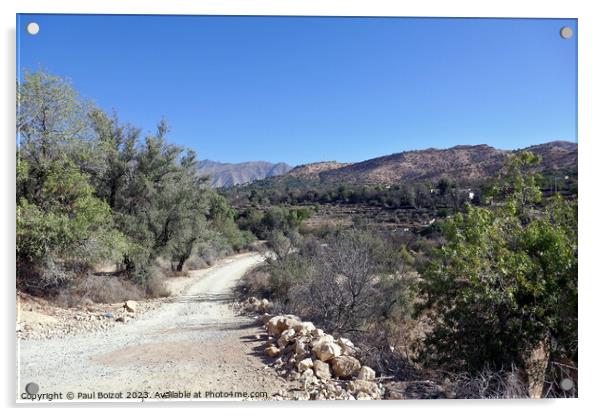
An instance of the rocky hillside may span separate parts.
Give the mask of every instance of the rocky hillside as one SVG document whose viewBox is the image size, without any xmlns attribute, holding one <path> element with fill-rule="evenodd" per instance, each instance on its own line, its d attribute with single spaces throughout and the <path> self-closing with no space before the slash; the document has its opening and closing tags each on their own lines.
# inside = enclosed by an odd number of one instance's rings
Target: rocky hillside
<svg viewBox="0 0 602 416">
<path fill-rule="evenodd" d="M 390 185 L 404 181 L 435 181 L 443 177 L 458 180 L 472 180 L 495 176 L 502 167 L 507 155 L 522 150 L 529 150 L 543 157 L 542 170 L 577 170 L 577 143 L 556 141 L 512 151 L 502 150 L 486 145 L 461 145 L 446 149 L 431 149 L 403 152 L 346 165 L 330 162 L 306 165 L 294 169 L 287 175 L 317 179 L 324 183 L 357 183 Z"/>
<path fill-rule="evenodd" d="M 347 165 L 347 164 L 334 161 L 327 161 L 325 162 L 321 162 L 299 165 L 290 170 L 287 175 L 292 177 L 310 179 L 319 179 L 319 174 L 326 171 L 330 171 L 341 168 Z"/>
<path fill-rule="evenodd" d="M 282 175 L 291 170 L 290 166 L 284 163 L 273 163 L 261 161 L 255 162 L 233 163 L 222 163 L 208 160 L 198 161 L 198 171 L 200 175 L 209 176 L 212 187 L 227 187 L 251 182 L 255 180 L 262 179 L 273 176 Z"/>
<path fill-rule="evenodd" d="M 578 155 L 578 143 L 562 141 L 555 141 L 539 145 L 532 146 L 526 149 L 542 157 L 543 161 L 544 170 L 554 170 L 577 169 Z"/>
</svg>

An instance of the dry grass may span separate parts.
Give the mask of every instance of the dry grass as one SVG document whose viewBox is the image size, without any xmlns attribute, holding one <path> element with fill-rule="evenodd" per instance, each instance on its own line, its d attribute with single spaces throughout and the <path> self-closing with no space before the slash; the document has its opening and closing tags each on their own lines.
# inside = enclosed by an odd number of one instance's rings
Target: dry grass
<svg viewBox="0 0 602 416">
<path fill-rule="evenodd" d="M 523 381 L 519 369 L 513 365 L 508 371 L 495 371 L 485 368 L 475 375 L 461 374 L 454 375 L 454 379 L 451 384 L 457 398 L 470 399 L 505 399 L 528 398 L 529 394 L 527 385 Z"/>
<path fill-rule="evenodd" d="M 89 275 L 78 282 L 75 286 L 60 290 L 54 299 L 57 304 L 66 307 L 74 307 L 84 305 L 88 302 L 103 303 L 118 303 L 129 299 L 136 300 L 140 300 L 145 298 L 145 292 L 134 284 L 121 277 Z"/>
<path fill-rule="evenodd" d="M 235 288 L 235 292 L 241 300 L 253 296 L 260 299 L 265 298 L 269 298 L 271 294 L 269 290 L 270 285 L 269 282 L 270 277 L 269 273 L 260 266 L 246 272 L 244 276 L 240 279 Z"/>
<path fill-rule="evenodd" d="M 197 270 L 203 269 L 209 267 L 209 264 L 202 258 L 196 255 L 193 255 L 185 262 L 184 269 L 188 271 Z"/>
<path fill-rule="evenodd" d="M 150 298 L 169 297 L 171 294 L 165 282 L 166 274 L 156 267 L 151 270 L 146 282 L 146 296 Z"/>
</svg>

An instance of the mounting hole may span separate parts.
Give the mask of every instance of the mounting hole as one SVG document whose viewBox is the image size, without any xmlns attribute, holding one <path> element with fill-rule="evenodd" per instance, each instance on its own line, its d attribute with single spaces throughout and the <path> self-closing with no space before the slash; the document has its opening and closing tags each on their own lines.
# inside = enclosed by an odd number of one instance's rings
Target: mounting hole
<svg viewBox="0 0 602 416">
<path fill-rule="evenodd" d="M 25 390 L 27 394 L 33 395 L 37 394 L 39 390 L 39 385 L 34 382 L 30 382 L 25 386 Z"/>
<path fill-rule="evenodd" d="M 572 390 L 574 386 L 574 382 L 569 378 L 565 378 L 561 380 L 560 385 L 561 389 L 565 391 L 567 391 Z"/>
<path fill-rule="evenodd" d="M 564 27 L 562 27 L 560 31 L 560 36 L 564 39 L 569 39 L 573 36 L 573 32 L 571 28 L 566 26 Z"/>
<path fill-rule="evenodd" d="M 31 22 L 27 24 L 26 29 L 28 34 L 32 35 L 36 35 L 38 34 L 40 29 L 39 25 L 35 22 Z"/>
</svg>

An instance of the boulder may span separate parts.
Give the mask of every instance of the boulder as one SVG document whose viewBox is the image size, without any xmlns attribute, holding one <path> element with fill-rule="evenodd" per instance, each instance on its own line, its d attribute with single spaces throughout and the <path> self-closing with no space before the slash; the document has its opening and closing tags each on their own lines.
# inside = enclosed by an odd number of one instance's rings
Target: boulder
<svg viewBox="0 0 602 416">
<path fill-rule="evenodd" d="M 313 384 L 317 384 L 318 380 L 314 375 L 314 372 L 310 369 L 306 369 L 301 375 L 299 379 L 300 380 L 302 384 L 304 389 L 308 389 L 309 386 Z"/>
<path fill-rule="evenodd" d="M 362 367 L 360 361 L 353 357 L 349 356 L 342 355 L 331 359 L 330 363 L 332 367 L 332 370 L 335 375 L 340 378 L 349 378 L 353 376 L 359 372 Z"/>
<path fill-rule="evenodd" d="M 327 361 L 333 358 L 341 355 L 341 350 L 340 346 L 331 341 L 325 340 L 316 344 L 312 349 L 312 351 L 317 358 L 322 361 Z"/>
<path fill-rule="evenodd" d="M 311 331 L 311 335 L 318 338 L 324 336 L 324 331 L 321 329 L 319 329 L 315 328 L 315 329 Z"/>
<path fill-rule="evenodd" d="M 310 334 L 316 329 L 313 323 L 311 322 L 301 322 L 293 328 L 297 332 L 304 335 Z"/>
<path fill-rule="evenodd" d="M 269 346 L 271 347 L 267 347 L 264 351 L 264 354 L 269 357 L 273 357 L 277 356 L 280 352 L 280 349 L 274 346 Z"/>
<path fill-rule="evenodd" d="M 266 325 L 267 330 L 270 335 L 279 336 L 285 330 L 293 328 L 300 323 L 299 319 L 292 315 L 279 315 L 273 317 L 269 319 Z"/>
<path fill-rule="evenodd" d="M 376 383 L 371 381 L 361 380 L 355 380 L 349 382 L 347 386 L 347 390 L 351 393 L 355 395 L 358 399 L 362 398 L 366 398 L 366 395 L 373 399 L 378 399 L 381 397 L 381 393 L 380 389 Z"/>
<path fill-rule="evenodd" d="M 271 335 L 275 335 L 279 336 L 281 331 L 279 328 L 279 323 L 281 319 L 284 319 L 280 316 L 274 316 L 269 319 L 265 325 L 266 325 L 267 332 Z"/>
<path fill-rule="evenodd" d="M 259 303 L 259 307 L 258 305 L 259 310 L 263 311 L 267 311 L 269 310 L 271 306 L 270 302 L 266 299 L 264 297 Z"/>
<path fill-rule="evenodd" d="M 334 338 L 330 335 L 324 335 L 320 337 L 315 337 L 309 342 L 313 349 L 313 347 L 321 343 L 326 342 L 334 343 Z"/>
<path fill-rule="evenodd" d="M 136 301 L 130 300 L 126 300 L 123 306 L 127 312 L 136 312 L 137 306 L 138 306 Z"/>
<path fill-rule="evenodd" d="M 280 338 L 285 344 L 286 345 L 291 342 L 292 339 L 295 335 L 295 330 L 291 328 L 292 329 L 287 329 L 282 332 Z"/>
<path fill-rule="evenodd" d="M 300 361 L 297 366 L 299 371 L 299 372 L 303 373 L 305 370 L 313 368 L 313 362 L 310 357 L 305 359 Z"/>
<path fill-rule="evenodd" d="M 342 351 L 342 355 L 353 355 L 357 352 L 354 345 L 349 339 L 340 337 L 336 342 L 340 346 Z"/>
<path fill-rule="evenodd" d="M 294 352 L 297 354 L 305 354 L 306 352 L 306 344 L 300 340 L 297 340 L 294 345 Z"/>
<path fill-rule="evenodd" d="M 323 380 L 327 380 L 331 378 L 331 374 L 329 365 L 325 362 L 320 360 L 314 360 L 313 363 L 313 369 L 315 374 L 318 378 Z"/>
<path fill-rule="evenodd" d="M 357 375 L 357 379 L 360 380 L 364 380 L 371 381 L 375 379 L 376 377 L 375 371 L 371 368 L 367 366 L 362 366 Z"/>
<path fill-rule="evenodd" d="M 271 315 L 266 313 L 264 314 L 258 318 L 261 322 L 262 324 L 267 326 L 268 321 L 274 316 Z"/>
</svg>

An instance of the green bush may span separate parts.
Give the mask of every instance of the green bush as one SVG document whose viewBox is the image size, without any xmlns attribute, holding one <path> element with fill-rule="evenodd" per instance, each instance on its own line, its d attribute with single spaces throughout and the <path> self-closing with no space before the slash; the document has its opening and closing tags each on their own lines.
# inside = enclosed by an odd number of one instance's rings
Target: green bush
<svg viewBox="0 0 602 416">
<path fill-rule="evenodd" d="M 446 367 L 477 372 L 486 367 L 493 369 L 507 369 L 514 364 L 523 365 L 524 356 L 543 341 L 552 349 L 552 353 L 576 359 L 577 321 L 577 204 L 558 197 L 543 209 L 534 206 L 541 199 L 533 178 L 526 170 L 535 160 L 529 155 L 521 155 L 510 161 L 506 185 L 505 204 L 490 209 L 468 206 L 465 214 L 458 214 L 444 223 L 445 243 L 421 270 L 423 280 L 420 287 L 424 301 L 421 308 L 430 318 L 433 326 L 425 341 L 425 357 Z"/>
<path fill-rule="evenodd" d="M 65 160 L 50 162 L 45 176 L 31 201 L 23 197 L 17 203 L 17 260 L 22 265 L 29 263 L 27 270 L 38 269 L 36 281 L 28 281 L 35 286 L 45 286 L 57 283 L 57 278 L 41 265 L 48 261 L 68 263 L 73 262 L 85 265 L 118 259 L 127 249 L 127 244 L 123 235 L 112 227 L 112 216 L 108 205 L 93 195 L 93 190 L 86 177 L 72 162 Z"/>
<path fill-rule="evenodd" d="M 174 269 L 181 270 L 186 260 L 203 246 L 217 247 L 216 256 L 244 249 L 252 242 L 253 236 L 248 232 L 240 232 L 234 220 L 234 213 L 225 199 L 209 188 L 197 173 L 196 153 L 167 142 L 168 126 L 164 120 L 158 123 L 156 132 L 140 139 L 140 130 L 119 122 L 117 116 L 111 117 L 81 98 L 69 83 L 58 77 L 39 72 L 25 75 L 17 90 L 19 149 L 17 156 L 17 248 L 18 284 L 26 288 L 58 285 L 78 275 L 85 275 L 93 264 L 110 261 L 119 263 L 126 277 L 153 293 L 158 293 L 154 269 L 155 261 L 161 257 L 170 261 Z"/>
</svg>

